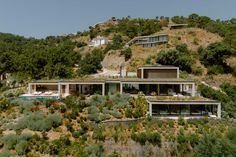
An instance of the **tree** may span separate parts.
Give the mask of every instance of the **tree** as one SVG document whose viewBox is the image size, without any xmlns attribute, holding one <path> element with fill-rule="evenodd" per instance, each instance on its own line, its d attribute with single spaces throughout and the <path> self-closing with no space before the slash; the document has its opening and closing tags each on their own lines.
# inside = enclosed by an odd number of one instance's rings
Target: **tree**
<svg viewBox="0 0 236 157">
<path fill-rule="evenodd" d="M 235 152 L 232 146 L 228 141 L 224 139 L 220 139 L 214 135 L 210 134 L 204 134 L 204 135 L 199 142 L 199 144 L 195 147 L 195 151 L 197 156 L 206 157 L 214 157 L 231 156 L 235 156 Z"/>
<path fill-rule="evenodd" d="M 86 55 L 81 61 L 79 65 L 80 65 L 80 69 L 78 70 L 78 74 L 81 75 L 86 75 L 90 74 L 95 73 L 98 71 L 96 70 L 101 70 L 102 68 L 101 62 L 103 59 L 104 58 L 102 50 L 98 49 L 94 49 L 91 53 L 87 53 Z"/>
<path fill-rule="evenodd" d="M 130 103 L 131 105 L 131 107 L 132 105 L 134 109 L 133 110 L 133 117 L 137 118 L 142 117 L 145 115 L 146 115 L 148 106 L 148 104 L 144 96 L 143 97 L 141 93 L 139 93 L 137 98 L 135 99 L 136 98 L 131 99 Z"/>
<path fill-rule="evenodd" d="M 225 61 L 227 57 L 229 57 L 232 53 L 232 51 L 230 47 L 229 46 L 222 42 L 217 42 L 209 45 L 208 46 L 206 49 L 202 49 L 202 48 L 198 50 L 200 57 L 200 59 L 203 64 L 209 68 L 210 67 L 213 65 L 220 66 L 222 66 L 224 70 L 222 71 L 225 72 L 231 72 L 231 70 L 229 66 L 227 65 Z"/>
<path fill-rule="evenodd" d="M 132 56 L 132 52 L 131 48 L 126 48 L 126 49 L 121 51 L 121 55 L 124 55 L 125 57 L 125 61 L 129 60 Z"/>
<path fill-rule="evenodd" d="M 172 65 L 179 66 L 181 70 L 184 70 L 190 73 L 192 71 L 191 67 L 194 62 L 195 62 L 193 56 L 192 56 L 187 48 L 187 45 L 185 44 L 179 44 L 181 45 L 176 45 L 176 50 L 170 50 L 164 51 L 166 50 L 161 51 L 158 53 L 156 61 L 157 63 L 165 65 Z"/>
</svg>

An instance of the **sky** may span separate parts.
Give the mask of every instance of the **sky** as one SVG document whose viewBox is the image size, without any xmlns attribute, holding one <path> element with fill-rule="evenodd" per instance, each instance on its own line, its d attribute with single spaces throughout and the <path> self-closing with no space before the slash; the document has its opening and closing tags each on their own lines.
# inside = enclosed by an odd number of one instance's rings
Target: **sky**
<svg viewBox="0 0 236 157">
<path fill-rule="evenodd" d="M 27 37 L 44 38 L 51 35 L 60 35 L 74 33 L 88 29 L 88 27 L 97 23 L 105 21 L 112 17 L 122 18 L 127 16 L 145 18 L 154 18 L 157 16 L 166 16 L 171 17 L 176 15 L 183 16 L 187 16 L 192 13 L 208 16 L 214 19 L 226 20 L 227 19 L 236 18 L 236 0 L 0 0 L 0 32 L 9 33 L 20 35 Z"/>
</svg>

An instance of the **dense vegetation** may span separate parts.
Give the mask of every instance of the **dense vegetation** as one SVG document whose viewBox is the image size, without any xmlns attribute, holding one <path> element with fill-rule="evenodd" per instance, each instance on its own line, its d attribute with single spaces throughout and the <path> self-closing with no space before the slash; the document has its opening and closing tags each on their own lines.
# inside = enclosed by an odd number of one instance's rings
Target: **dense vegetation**
<svg viewBox="0 0 236 157">
<path fill-rule="evenodd" d="M 216 90 L 210 87 L 203 84 L 202 84 L 198 86 L 198 90 L 201 92 L 202 96 L 213 99 L 213 100 L 217 100 L 221 102 L 222 104 L 222 115 L 224 118 L 228 118 L 231 117 L 236 118 L 236 109 L 235 92 L 236 86 L 229 83 L 225 83 L 221 85 L 221 86 L 223 90 L 224 91 Z"/>
<path fill-rule="evenodd" d="M 192 72 L 191 66 L 195 63 L 194 57 L 193 56 L 188 49 L 186 44 L 182 44 L 180 45 L 176 45 L 175 49 L 171 50 L 164 50 L 159 53 L 158 53 L 156 62 L 163 65 L 173 65 L 178 66 L 181 70 L 186 71 L 190 73 Z"/>
<path fill-rule="evenodd" d="M 163 120 L 147 117 L 147 103 L 140 93 L 137 98 L 119 94 L 104 96 L 95 95 L 88 99 L 81 95 L 77 97 L 71 96 L 59 101 L 50 100 L 38 101 L 24 101 L 11 99 L 23 93 L 24 89 L 6 86 L 5 82 L 0 82 L 0 156 L 41 156 L 45 155 L 54 156 L 106 156 L 115 157 L 123 155 L 130 156 L 206 156 L 236 156 L 236 130 L 235 126 L 236 110 L 236 85 L 223 79 L 218 90 L 204 84 L 199 84 L 198 89 L 202 96 L 220 101 L 222 105 L 222 120 L 217 120 L 205 118 L 199 119 L 185 120 L 181 117 L 177 120 Z M 133 19 L 129 17 L 121 19 L 112 19 L 115 23 L 101 30 L 99 26 L 90 27 L 88 32 L 80 32 L 75 36 L 67 36 L 49 37 L 42 39 L 26 38 L 10 34 L 0 33 L 0 75 L 8 73 L 14 78 L 13 82 L 26 82 L 35 79 L 55 79 L 72 78 L 92 74 L 102 69 L 101 62 L 111 49 L 117 51 L 128 61 L 133 57 L 132 48 L 123 48 L 126 42 L 134 37 L 141 35 L 149 35 L 159 31 L 170 22 L 168 17 L 157 17 L 153 19 Z M 232 74 L 236 77 L 236 69 L 228 64 L 227 59 L 236 56 L 236 20 L 232 19 L 227 21 L 213 20 L 208 17 L 193 14 L 188 17 L 176 16 L 170 19 L 176 23 L 186 23 L 191 27 L 201 28 L 213 33 L 217 33 L 223 37 L 223 41 L 209 44 L 205 47 L 199 47 L 197 52 L 191 50 L 186 44 L 172 45 L 167 45 L 167 49 L 162 50 L 153 57 L 154 63 L 179 66 L 187 75 L 192 74 L 205 77 L 206 73 L 210 77 L 221 74 Z M 95 49 L 87 48 L 87 42 L 72 40 L 77 37 L 88 37 L 92 38 L 101 35 L 111 38 L 112 42 L 103 47 Z M 152 64 L 150 56 L 147 63 Z"/>
<path fill-rule="evenodd" d="M 17 100 L 9 102 L 10 105 L 1 110 L 0 114 L 9 113 L 0 119 L 0 128 L 1 132 L 0 139 L 0 156 L 42 156 L 46 155 L 55 156 L 118 156 L 124 155 L 135 156 L 186 156 L 235 156 L 236 130 L 234 120 L 216 120 L 207 118 L 186 120 L 180 117 L 178 120 L 169 120 L 153 119 L 149 117 L 135 121 L 127 121 L 120 122 L 116 120 L 126 117 L 126 110 L 129 106 L 134 112 L 134 116 L 137 115 L 144 117 L 143 112 L 146 105 L 141 96 L 136 100 L 132 99 L 126 95 L 116 95 L 108 97 L 96 96 L 86 100 L 83 96 L 79 97 L 69 97 L 60 101 L 46 100 L 42 102 L 38 101 L 23 101 Z M 106 121 L 107 119 L 115 121 Z"/>
</svg>

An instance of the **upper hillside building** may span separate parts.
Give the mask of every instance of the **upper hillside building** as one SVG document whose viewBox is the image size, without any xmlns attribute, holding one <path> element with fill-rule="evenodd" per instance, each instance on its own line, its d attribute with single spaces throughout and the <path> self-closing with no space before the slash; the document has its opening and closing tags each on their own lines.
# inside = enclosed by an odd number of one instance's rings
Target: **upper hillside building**
<svg viewBox="0 0 236 157">
<path fill-rule="evenodd" d="M 91 40 L 89 44 L 90 47 L 98 47 L 102 45 L 104 45 L 108 43 L 108 39 L 104 37 L 100 36 L 97 36 L 97 37 Z"/>
<path fill-rule="evenodd" d="M 169 24 L 168 26 L 170 30 L 177 29 L 181 29 L 189 27 L 188 26 L 188 24 Z"/>
<path fill-rule="evenodd" d="M 144 47 L 153 47 L 160 44 L 164 43 L 168 43 L 169 38 L 167 34 L 158 34 L 158 35 L 142 36 L 136 37 L 129 41 L 126 45 L 126 47 L 128 47 L 133 44 L 138 45 L 142 45 Z"/>
</svg>

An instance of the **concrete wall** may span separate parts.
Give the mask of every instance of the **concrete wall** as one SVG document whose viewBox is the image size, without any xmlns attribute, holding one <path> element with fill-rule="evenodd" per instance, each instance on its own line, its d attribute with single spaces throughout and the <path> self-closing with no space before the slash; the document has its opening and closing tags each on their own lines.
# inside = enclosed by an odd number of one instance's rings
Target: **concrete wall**
<svg viewBox="0 0 236 157">
<path fill-rule="evenodd" d="M 178 74 L 176 73 L 178 73 L 176 69 L 144 69 L 144 78 L 175 78 L 179 77 L 177 76 Z"/>
</svg>

